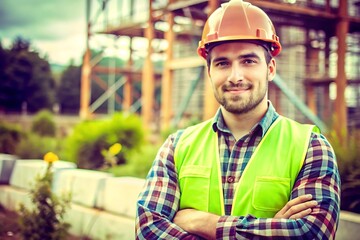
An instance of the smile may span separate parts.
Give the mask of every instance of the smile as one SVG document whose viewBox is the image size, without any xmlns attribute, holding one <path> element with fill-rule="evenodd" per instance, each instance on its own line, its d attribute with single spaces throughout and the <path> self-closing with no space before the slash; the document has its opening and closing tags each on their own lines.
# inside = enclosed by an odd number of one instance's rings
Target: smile
<svg viewBox="0 0 360 240">
<path fill-rule="evenodd" d="M 250 90 L 251 87 L 249 86 L 245 87 L 237 87 L 225 88 L 224 90 L 225 92 L 234 93 L 242 93 L 247 91 Z"/>
</svg>

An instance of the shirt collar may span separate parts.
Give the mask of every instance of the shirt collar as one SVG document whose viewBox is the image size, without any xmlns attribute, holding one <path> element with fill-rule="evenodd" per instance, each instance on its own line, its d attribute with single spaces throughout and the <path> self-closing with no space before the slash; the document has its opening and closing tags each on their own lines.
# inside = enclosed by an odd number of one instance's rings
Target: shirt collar
<svg viewBox="0 0 360 240">
<path fill-rule="evenodd" d="M 257 128 L 261 128 L 262 136 L 264 136 L 267 131 L 274 121 L 278 118 L 279 114 L 278 114 L 270 101 L 268 101 L 268 109 L 266 113 L 262 119 L 253 127 L 252 131 Z M 213 120 L 213 124 L 212 125 L 214 132 L 220 131 L 226 133 L 231 133 L 224 121 L 222 113 L 220 107 L 217 111 Z"/>
</svg>

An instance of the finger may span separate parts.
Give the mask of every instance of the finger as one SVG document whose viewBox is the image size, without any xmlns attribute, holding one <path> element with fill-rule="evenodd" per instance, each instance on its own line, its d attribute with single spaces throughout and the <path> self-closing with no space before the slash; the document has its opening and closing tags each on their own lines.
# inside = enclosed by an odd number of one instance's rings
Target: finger
<svg viewBox="0 0 360 240">
<path fill-rule="evenodd" d="M 298 219 L 304 217 L 308 215 L 313 211 L 311 210 L 313 209 L 309 208 L 307 209 L 306 209 L 293 215 L 288 218 L 291 219 Z"/>
<path fill-rule="evenodd" d="M 285 214 L 290 208 L 298 204 L 300 204 L 304 202 L 309 201 L 312 199 L 312 195 L 310 194 L 305 194 L 307 195 L 302 195 L 293 199 L 286 203 L 286 205 L 276 214 L 280 216 Z"/>
<path fill-rule="evenodd" d="M 305 194 L 307 195 L 302 195 L 295 198 L 289 201 L 287 205 L 288 205 L 289 208 L 295 205 L 296 205 L 312 200 L 313 198 L 311 194 Z"/>
<path fill-rule="evenodd" d="M 318 202 L 314 200 L 310 200 L 312 201 L 309 201 L 295 205 L 289 208 L 284 214 L 286 218 L 290 218 L 292 216 L 302 212 L 302 211 L 313 208 L 313 207 L 317 206 Z"/>
<path fill-rule="evenodd" d="M 312 200 L 312 195 L 310 194 L 305 194 L 307 195 L 302 195 L 291 200 L 287 203 L 283 209 L 284 211 L 284 213 L 288 211 L 291 207 L 295 206 L 308 201 Z"/>
</svg>

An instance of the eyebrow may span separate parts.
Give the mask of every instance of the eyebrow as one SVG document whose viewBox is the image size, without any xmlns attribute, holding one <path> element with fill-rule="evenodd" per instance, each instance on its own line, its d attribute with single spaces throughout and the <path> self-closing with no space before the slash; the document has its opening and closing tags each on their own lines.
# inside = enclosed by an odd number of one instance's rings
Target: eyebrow
<svg viewBox="0 0 360 240">
<path fill-rule="evenodd" d="M 253 53 L 249 53 L 241 55 L 238 56 L 237 59 L 242 59 L 255 58 L 259 60 L 260 60 L 260 58 L 258 54 L 251 52 Z M 229 59 L 226 57 L 216 57 L 218 58 L 214 58 L 211 62 L 214 62 L 225 61 Z"/>
</svg>

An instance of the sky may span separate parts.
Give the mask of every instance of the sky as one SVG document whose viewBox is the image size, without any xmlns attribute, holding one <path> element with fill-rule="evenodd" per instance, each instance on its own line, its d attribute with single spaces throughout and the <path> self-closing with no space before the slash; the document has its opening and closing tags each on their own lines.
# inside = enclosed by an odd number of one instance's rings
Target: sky
<svg viewBox="0 0 360 240">
<path fill-rule="evenodd" d="M 68 65 L 72 59 L 76 63 L 81 63 L 81 58 L 84 53 L 86 44 L 86 0 L 0 0 L 0 39 L 4 47 L 8 48 L 16 37 L 20 36 L 30 42 L 32 47 L 43 56 L 47 55 L 48 60 L 52 63 L 64 65 Z"/>
</svg>

